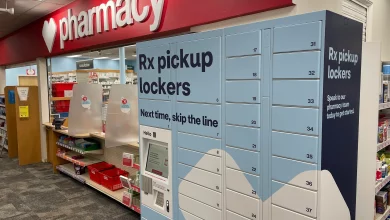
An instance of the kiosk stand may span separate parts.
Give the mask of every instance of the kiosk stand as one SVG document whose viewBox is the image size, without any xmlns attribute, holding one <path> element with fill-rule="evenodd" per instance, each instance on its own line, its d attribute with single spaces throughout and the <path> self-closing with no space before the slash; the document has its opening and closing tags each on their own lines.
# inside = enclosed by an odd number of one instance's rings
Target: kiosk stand
<svg viewBox="0 0 390 220">
<path fill-rule="evenodd" d="M 142 185 L 142 218 L 148 220 L 177 219 L 245 220 L 249 219 L 278 220 L 292 219 L 297 220 L 342 220 L 355 219 L 356 205 L 360 81 L 361 77 L 362 24 L 328 11 L 307 14 L 240 26 L 209 32 L 176 37 L 137 44 L 137 51 L 139 71 L 139 112 Z"/>
</svg>

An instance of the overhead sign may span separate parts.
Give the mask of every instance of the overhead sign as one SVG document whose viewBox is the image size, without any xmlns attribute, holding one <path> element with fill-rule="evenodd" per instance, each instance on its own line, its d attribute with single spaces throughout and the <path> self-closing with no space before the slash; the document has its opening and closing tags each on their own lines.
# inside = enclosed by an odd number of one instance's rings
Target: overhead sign
<svg viewBox="0 0 390 220">
<path fill-rule="evenodd" d="M 159 28 L 162 16 L 162 11 L 165 0 L 150 0 L 150 4 L 142 7 L 139 7 L 139 0 L 116 0 L 116 2 L 110 0 L 106 2 L 86 10 L 79 12 L 78 15 L 74 15 L 72 8 L 67 9 L 67 15 L 58 21 L 58 27 L 60 35 L 60 48 L 64 49 L 66 41 L 70 41 L 76 39 L 93 36 L 97 33 L 102 33 L 110 31 L 114 31 L 119 28 L 136 23 L 144 23 L 149 19 L 151 14 L 153 14 L 153 23 L 150 24 L 150 31 L 155 31 Z M 51 52 L 57 31 L 57 26 L 55 21 L 50 17 L 50 20 L 46 20 L 43 25 L 42 34 L 49 52 Z"/>
<path fill-rule="evenodd" d="M 250 0 L 200 0 L 196 1 L 190 0 L 92 0 L 77 0 L 60 9 L 26 26 L 12 34 L 0 40 L 0 54 L 7 54 L 7 56 L 0 56 L 0 65 L 6 65 L 30 61 L 40 57 L 48 57 L 87 49 L 111 46 L 143 40 L 190 31 L 191 27 L 240 16 L 246 15 L 293 5 L 292 0 L 264 0 L 260 1 Z M 19 53 L 25 49 L 29 47 L 29 53 Z M 34 44 L 31 44 L 31 39 L 34 39 Z"/>
<path fill-rule="evenodd" d="M 93 60 L 92 59 L 90 60 L 77 61 L 76 64 L 76 69 L 78 70 L 89 69 L 93 69 L 94 67 Z"/>
</svg>

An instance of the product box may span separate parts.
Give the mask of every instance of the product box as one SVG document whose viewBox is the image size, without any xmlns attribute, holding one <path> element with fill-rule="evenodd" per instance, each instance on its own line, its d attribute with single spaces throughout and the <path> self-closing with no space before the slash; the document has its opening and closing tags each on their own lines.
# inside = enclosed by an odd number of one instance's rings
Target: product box
<svg viewBox="0 0 390 220">
<path fill-rule="evenodd" d="M 377 203 L 377 207 L 378 205 L 379 204 L 387 204 L 388 193 L 383 191 L 380 191 L 376 194 L 375 199 Z"/>
</svg>

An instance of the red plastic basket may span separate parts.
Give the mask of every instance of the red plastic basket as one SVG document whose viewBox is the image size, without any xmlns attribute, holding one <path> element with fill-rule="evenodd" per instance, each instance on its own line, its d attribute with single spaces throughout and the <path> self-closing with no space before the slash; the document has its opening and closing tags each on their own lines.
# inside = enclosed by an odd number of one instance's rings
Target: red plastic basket
<svg viewBox="0 0 390 220">
<path fill-rule="evenodd" d="M 100 177 L 101 181 L 101 185 L 113 191 L 118 190 L 123 188 L 123 186 L 120 180 L 119 176 L 123 175 L 122 176 L 128 177 L 129 172 L 120 169 L 118 168 L 114 168 L 112 169 L 106 170 L 102 172 L 99 172 Z"/>
<path fill-rule="evenodd" d="M 53 83 L 52 86 L 52 96 L 55 97 L 64 97 L 64 91 L 67 90 L 73 90 L 73 85 L 76 83 Z"/>
<path fill-rule="evenodd" d="M 101 185 L 101 181 L 99 173 L 105 170 L 111 169 L 115 167 L 115 166 L 106 162 L 102 162 L 94 164 L 88 166 L 88 171 L 90 179 L 95 182 Z"/>
</svg>

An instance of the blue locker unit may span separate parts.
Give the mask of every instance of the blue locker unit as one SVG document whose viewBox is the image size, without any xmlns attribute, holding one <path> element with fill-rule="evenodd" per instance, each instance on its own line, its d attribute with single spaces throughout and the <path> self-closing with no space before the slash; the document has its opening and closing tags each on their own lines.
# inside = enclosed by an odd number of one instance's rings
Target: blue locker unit
<svg viewBox="0 0 390 220">
<path fill-rule="evenodd" d="M 161 174 L 158 167 L 169 166 L 160 164 L 158 153 L 148 150 L 150 146 L 140 146 L 141 152 L 150 152 L 141 158 L 141 188 L 142 218 L 148 220 L 172 219 L 177 220 L 323 220 L 355 220 L 359 111 L 362 40 L 362 24 L 329 11 L 318 12 L 200 33 L 192 34 L 147 42 L 137 44 L 139 88 L 139 127 L 165 130 L 173 149 L 168 157 L 173 171 L 169 174 L 171 187 L 172 200 L 154 195 L 148 184 L 167 190 L 145 176 L 151 159 L 154 164 L 154 174 Z M 155 143 L 164 144 L 157 139 Z"/>
</svg>

